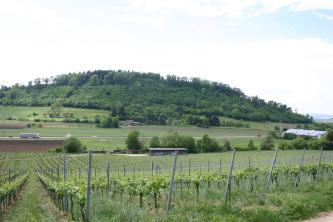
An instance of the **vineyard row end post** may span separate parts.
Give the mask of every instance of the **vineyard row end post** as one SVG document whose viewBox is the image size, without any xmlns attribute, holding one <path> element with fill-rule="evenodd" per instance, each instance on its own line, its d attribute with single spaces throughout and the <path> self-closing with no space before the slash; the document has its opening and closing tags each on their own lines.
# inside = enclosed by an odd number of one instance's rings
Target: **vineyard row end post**
<svg viewBox="0 0 333 222">
<path fill-rule="evenodd" d="M 89 150 L 88 156 L 87 169 L 88 172 L 87 177 L 86 199 L 86 203 L 85 216 L 85 221 L 89 221 L 89 217 L 90 203 L 90 196 L 91 186 L 90 187 L 91 180 L 91 168 L 92 154 L 92 150 Z"/>
<path fill-rule="evenodd" d="M 295 182 L 294 188 L 296 188 L 298 185 L 299 179 L 300 181 L 300 176 L 301 170 L 303 163 L 306 150 L 305 148 L 304 148 L 301 160 L 299 166 L 296 179 Z"/>
<path fill-rule="evenodd" d="M 235 157 L 236 149 L 233 149 L 232 158 L 232 162 L 231 160 L 230 166 L 227 182 L 227 183 L 224 196 L 225 200 L 225 201 L 229 201 L 228 200 L 231 194 L 231 182 L 232 172 L 233 170 Z"/>
<path fill-rule="evenodd" d="M 265 188 L 264 193 L 265 195 L 268 192 L 271 178 L 272 176 L 273 170 L 275 165 L 278 152 L 278 148 L 276 148 L 276 149 L 273 160 L 272 161 L 271 167 L 269 173 L 269 175 L 268 175 Z"/>
<path fill-rule="evenodd" d="M 167 213 L 168 215 L 171 208 L 172 196 L 173 193 L 174 179 L 176 169 L 176 165 L 178 153 L 178 151 L 176 151 L 174 155 L 175 155 L 174 162 L 173 166 L 172 173 L 170 180 L 170 185 L 168 198 Z"/>
</svg>

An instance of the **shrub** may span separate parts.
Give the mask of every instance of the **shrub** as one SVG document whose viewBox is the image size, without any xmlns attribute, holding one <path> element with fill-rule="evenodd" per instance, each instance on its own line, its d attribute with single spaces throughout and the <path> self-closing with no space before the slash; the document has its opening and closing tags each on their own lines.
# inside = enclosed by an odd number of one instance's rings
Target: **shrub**
<svg viewBox="0 0 333 222">
<path fill-rule="evenodd" d="M 132 150 L 140 150 L 142 149 L 142 145 L 140 141 L 138 139 L 140 133 L 137 131 L 133 131 L 129 133 L 126 140 L 127 149 Z"/>
<path fill-rule="evenodd" d="M 189 150 L 187 151 L 190 153 L 195 153 L 199 152 L 196 148 L 195 142 L 194 138 L 190 136 L 180 135 L 176 132 L 168 132 L 168 134 L 162 137 L 161 138 L 160 143 L 161 147 L 181 148 L 185 148 Z"/>
<path fill-rule="evenodd" d="M 328 129 L 327 132 L 326 139 L 329 141 L 333 142 L 333 130 L 332 129 Z"/>
<path fill-rule="evenodd" d="M 267 136 L 262 142 L 260 145 L 260 150 L 270 150 L 274 148 L 273 137 L 271 136 Z"/>
<path fill-rule="evenodd" d="M 289 143 L 284 141 L 283 141 L 281 142 L 280 142 L 278 146 L 280 148 L 278 149 L 285 150 L 291 149 L 291 147 Z"/>
<path fill-rule="evenodd" d="M 63 145 L 64 152 L 69 153 L 78 153 L 82 152 L 83 149 L 82 144 L 77 138 L 72 137 L 67 139 L 66 139 L 64 143 L 64 147 Z"/>
<path fill-rule="evenodd" d="M 282 135 L 284 136 L 282 138 L 286 140 L 292 140 L 297 138 L 297 135 L 290 133 L 286 133 Z"/>
<path fill-rule="evenodd" d="M 256 150 L 257 148 L 254 144 L 253 140 L 250 140 L 247 146 L 247 149 L 250 150 Z"/>
<path fill-rule="evenodd" d="M 118 117 L 114 117 L 114 118 L 110 115 L 106 116 L 103 116 L 101 120 L 100 118 L 100 122 L 98 126 L 102 128 L 119 128 L 119 119 Z"/>
<path fill-rule="evenodd" d="M 198 151 L 209 152 L 216 152 L 221 151 L 221 149 L 219 145 L 216 140 L 211 138 L 206 134 L 203 137 L 197 141 L 197 149 Z"/>
<path fill-rule="evenodd" d="M 228 151 L 232 150 L 232 148 L 230 142 L 227 140 L 226 139 L 223 146 L 223 150 Z"/>
<path fill-rule="evenodd" d="M 149 147 L 152 148 L 156 148 L 160 147 L 160 142 L 158 137 L 154 136 L 150 141 Z"/>
<path fill-rule="evenodd" d="M 301 149 L 308 148 L 308 144 L 307 139 L 300 137 L 297 138 L 290 143 L 290 147 L 293 149 Z"/>
</svg>

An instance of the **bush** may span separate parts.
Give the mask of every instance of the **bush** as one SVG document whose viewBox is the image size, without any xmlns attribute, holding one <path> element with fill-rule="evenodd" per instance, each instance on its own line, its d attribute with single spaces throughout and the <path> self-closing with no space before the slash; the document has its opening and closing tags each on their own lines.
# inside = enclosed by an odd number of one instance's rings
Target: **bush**
<svg viewBox="0 0 333 222">
<path fill-rule="evenodd" d="M 130 150 L 140 150 L 142 149 L 142 145 L 140 141 L 138 139 L 140 133 L 137 131 L 133 131 L 129 133 L 127 138 L 126 141 L 127 149 Z"/>
<path fill-rule="evenodd" d="M 160 142 L 158 137 L 154 136 L 150 141 L 149 147 L 152 148 L 156 148 L 160 147 Z"/>
<path fill-rule="evenodd" d="M 280 137 L 276 131 L 269 131 L 269 136 L 270 136 L 275 139 L 281 138 Z"/>
<path fill-rule="evenodd" d="M 256 150 L 257 148 L 254 144 L 253 140 L 250 140 L 247 146 L 247 149 L 250 150 Z"/>
<path fill-rule="evenodd" d="M 67 139 L 64 142 L 64 144 L 63 148 L 64 152 L 69 153 L 81 153 L 83 149 L 82 144 L 77 138 L 72 137 Z"/>
<path fill-rule="evenodd" d="M 279 149 L 283 150 L 287 150 L 291 149 L 290 143 L 289 143 L 285 141 L 281 141 L 278 145 Z"/>
<path fill-rule="evenodd" d="M 301 149 L 308 148 L 308 144 L 309 145 L 306 138 L 299 137 L 297 138 L 290 143 L 291 150 L 292 149 Z"/>
<path fill-rule="evenodd" d="M 282 138 L 286 140 L 292 140 L 297 138 L 297 135 L 290 133 L 286 133 L 282 135 L 284 136 Z"/>
<path fill-rule="evenodd" d="M 118 117 L 114 117 L 114 118 L 110 115 L 106 116 L 103 116 L 98 126 L 102 128 L 119 128 L 119 119 Z"/>
<path fill-rule="evenodd" d="M 273 137 L 271 136 L 267 136 L 262 142 L 260 145 L 260 150 L 270 150 L 274 148 Z"/>
<path fill-rule="evenodd" d="M 160 145 L 161 147 L 178 148 L 184 148 L 188 149 L 188 152 L 191 153 L 195 153 L 199 152 L 196 148 L 195 141 L 193 137 L 189 136 L 180 135 L 176 132 L 168 132 L 168 134 L 162 137 L 161 136 Z"/>
<path fill-rule="evenodd" d="M 206 134 L 202 137 L 202 139 L 197 140 L 197 150 L 200 152 L 217 152 L 221 151 L 221 149 L 219 145 L 216 140 L 211 138 Z"/>
<path fill-rule="evenodd" d="M 333 142 L 333 130 L 332 129 L 328 129 L 327 132 L 326 139 L 329 141 Z"/>
<path fill-rule="evenodd" d="M 27 128 L 31 128 L 31 124 L 29 122 L 26 126 Z"/>
<path fill-rule="evenodd" d="M 230 142 L 227 140 L 226 139 L 223 146 L 223 150 L 227 151 L 231 151 L 232 149 Z"/>
</svg>

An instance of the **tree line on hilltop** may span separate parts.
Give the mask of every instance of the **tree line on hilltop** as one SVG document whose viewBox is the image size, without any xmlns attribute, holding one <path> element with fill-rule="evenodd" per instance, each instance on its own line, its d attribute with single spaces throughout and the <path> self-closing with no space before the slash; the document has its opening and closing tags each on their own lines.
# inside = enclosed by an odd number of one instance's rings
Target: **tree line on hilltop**
<svg viewBox="0 0 333 222">
<path fill-rule="evenodd" d="M 64 74 L 50 78 L 38 79 L 31 81 L 26 85 L 0 86 L 0 105 L 29 106 L 50 106 L 56 103 L 60 103 L 64 106 L 69 107 L 99 109 L 109 110 L 113 116 L 117 116 L 121 120 L 130 119 L 148 124 L 173 124 L 178 121 L 182 121 L 190 125 L 207 126 L 221 126 L 235 123 L 221 122 L 218 117 L 223 116 L 241 120 L 257 121 L 261 122 L 265 121 L 299 123 L 313 123 L 312 117 L 294 113 L 290 107 L 273 101 L 267 102 L 257 97 L 248 97 L 239 88 L 233 88 L 226 84 L 193 78 L 179 77 L 171 75 L 164 77 L 158 74 L 123 71 L 98 70 L 89 72 Z"/>
</svg>

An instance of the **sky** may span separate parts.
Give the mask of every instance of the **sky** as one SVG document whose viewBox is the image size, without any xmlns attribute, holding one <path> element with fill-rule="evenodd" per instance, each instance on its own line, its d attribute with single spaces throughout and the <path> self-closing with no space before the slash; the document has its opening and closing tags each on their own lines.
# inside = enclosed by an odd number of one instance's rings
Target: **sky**
<svg viewBox="0 0 333 222">
<path fill-rule="evenodd" d="M 30 80 L 66 73 L 100 69 L 129 70 L 159 73 L 163 75 L 172 74 L 179 76 L 196 77 L 225 83 L 240 89 L 249 96 L 258 96 L 266 100 L 274 100 L 289 106 L 301 113 L 311 113 L 333 114 L 333 0 L 112 0 L 0 0 L 0 85 L 25 84 Z"/>
</svg>

